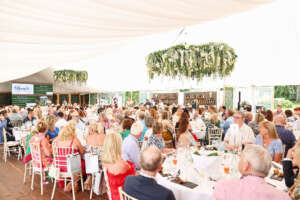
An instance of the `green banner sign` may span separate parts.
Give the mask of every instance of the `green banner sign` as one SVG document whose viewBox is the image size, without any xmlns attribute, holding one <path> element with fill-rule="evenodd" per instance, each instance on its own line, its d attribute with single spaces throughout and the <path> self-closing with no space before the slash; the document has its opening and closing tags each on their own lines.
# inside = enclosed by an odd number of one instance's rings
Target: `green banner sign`
<svg viewBox="0 0 300 200">
<path fill-rule="evenodd" d="M 53 91 L 53 85 L 41 85 L 35 84 L 34 87 L 34 94 L 48 95 L 52 95 Z"/>
</svg>

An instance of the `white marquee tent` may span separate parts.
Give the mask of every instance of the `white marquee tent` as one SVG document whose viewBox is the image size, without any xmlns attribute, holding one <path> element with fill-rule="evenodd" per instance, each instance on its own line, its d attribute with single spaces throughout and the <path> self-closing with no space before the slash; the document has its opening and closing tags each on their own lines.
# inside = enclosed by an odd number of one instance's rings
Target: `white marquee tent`
<svg viewBox="0 0 300 200">
<path fill-rule="evenodd" d="M 71 62 L 75 62 L 97 56 L 114 50 L 125 44 L 132 43 L 137 37 L 169 31 L 188 26 L 197 24 L 253 9 L 264 4 L 276 1 L 274 0 L 200 0 L 187 0 L 183 1 L 179 0 L 150 0 L 146 1 L 136 0 L 125 0 L 119 1 L 101 0 L 91 0 L 87 1 L 79 0 L 70 0 L 66 1 L 56 0 L 49 1 L 33 0 L 28 0 L 24 1 L 20 0 L 1 0 L 0 5 L 0 66 L 2 71 L 0 82 L 4 82 L 27 76 L 51 66 L 67 64 Z M 102 71 L 107 68 L 101 66 Z"/>
<path fill-rule="evenodd" d="M 209 0 L 201 1 L 171 1 L 141 1 L 127 0 L 117 4 L 112 1 L 88 1 L 83 4 L 78 0 L 72 0 L 74 4 L 67 7 L 60 1 L 52 1 L 50 5 L 40 3 L 35 0 L 30 0 L 25 3 L 20 1 L 3 1 L 7 7 L 0 6 L 0 22 L 0 26 L 7 28 L 0 31 L 0 66 L 6 69 L 1 77 L 0 82 L 3 82 L 28 75 L 50 66 L 55 66 L 59 69 L 66 68 L 84 69 L 89 71 L 89 79 L 88 84 L 102 91 L 149 90 L 169 90 L 183 88 L 204 88 L 208 90 L 228 86 L 264 86 L 294 84 L 300 84 L 296 71 L 300 66 L 300 42 L 299 1 L 295 0 L 268 1 L 258 0 L 246 0 L 236 1 L 232 0 L 216 1 Z M 171 80 L 167 78 L 159 78 L 149 82 L 145 62 L 145 56 L 151 52 L 160 49 L 167 48 L 178 43 L 185 42 L 192 44 L 199 44 L 211 41 L 226 42 L 235 49 L 239 57 L 234 71 L 230 77 L 224 80 L 205 79 L 199 83 L 188 80 Z M 179 37 L 182 27 L 186 27 Z M 171 32 L 160 33 L 171 30 Z"/>
<path fill-rule="evenodd" d="M 286 85 L 300 85 L 300 81 L 298 73 L 300 65 L 300 20 L 300 1 L 296 0 L 285 0 L 263 6 L 259 8 L 222 19 L 204 23 L 199 25 L 187 27 L 178 38 L 178 34 L 181 30 L 174 31 L 162 34 L 143 37 L 136 40 L 129 45 L 114 52 L 94 59 L 74 64 L 73 68 L 85 66 L 89 72 L 89 84 L 94 85 L 101 90 L 108 91 L 143 90 L 158 90 L 187 89 L 193 88 L 209 90 L 219 88 L 226 86 L 235 87 L 263 86 Z M 185 80 L 181 81 L 164 78 L 159 78 L 149 82 L 145 62 L 145 57 L 150 53 L 159 49 L 167 48 L 178 43 L 199 44 L 211 41 L 222 42 L 226 42 L 236 50 L 238 57 L 235 69 L 230 77 L 225 80 L 216 80 L 207 78 L 199 83 L 195 81 Z M 65 66 L 58 66 L 59 69 Z M 65 65 L 68 67 L 73 65 Z"/>
</svg>

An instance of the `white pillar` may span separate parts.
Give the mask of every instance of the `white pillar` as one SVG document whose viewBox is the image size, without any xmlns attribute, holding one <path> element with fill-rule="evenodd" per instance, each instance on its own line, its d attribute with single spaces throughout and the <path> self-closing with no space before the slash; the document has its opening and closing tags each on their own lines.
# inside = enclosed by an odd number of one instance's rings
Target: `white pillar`
<svg viewBox="0 0 300 200">
<path fill-rule="evenodd" d="M 255 100 L 255 87 L 253 84 L 251 87 L 250 85 L 250 89 L 251 97 L 250 102 L 252 109 L 252 113 L 254 116 L 256 111 L 255 108 L 256 103 Z"/>
<path fill-rule="evenodd" d="M 180 105 L 184 105 L 184 93 L 183 92 L 179 92 L 178 95 L 178 104 Z"/>
</svg>

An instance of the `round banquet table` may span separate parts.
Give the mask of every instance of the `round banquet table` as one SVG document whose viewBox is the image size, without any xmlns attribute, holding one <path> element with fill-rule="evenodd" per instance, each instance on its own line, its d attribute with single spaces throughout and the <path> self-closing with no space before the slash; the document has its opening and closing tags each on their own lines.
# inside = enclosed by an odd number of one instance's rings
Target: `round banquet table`
<svg viewBox="0 0 300 200">
<path fill-rule="evenodd" d="M 157 174 L 156 179 L 158 183 L 159 184 L 173 191 L 176 200 L 200 200 L 198 199 L 205 200 L 212 200 L 212 195 L 214 184 L 215 183 L 211 182 L 209 184 L 205 184 L 207 186 L 203 188 L 204 184 L 201 185 L 199 185 L 193 189 L 186 187 L 176 183 L 171 182 L 171 181 L 164 177 L 163 177 L 159 174 Z"/>
</svg>

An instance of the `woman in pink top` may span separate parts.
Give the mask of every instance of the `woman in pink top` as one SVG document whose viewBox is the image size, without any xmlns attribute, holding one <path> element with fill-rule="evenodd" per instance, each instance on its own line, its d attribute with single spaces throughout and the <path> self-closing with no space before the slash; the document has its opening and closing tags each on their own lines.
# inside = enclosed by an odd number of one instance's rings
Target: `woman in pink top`
<svg viewBox="0 0 300 200">
<path fill-rule="evenodd" d="M 36 127 L 38 131 L 38 134 L 33 136 L 30 140 L 30 143 L 40 143 L 41 156 L 42 162 L 42 167 L 48 167 L 51 165 L 52 161 L 52 150 L 51 146 L 48 141 L 46 137 L 45 139 L 45 135 L 48 129 L 47 126 L 46 122 L 42 121 L 41 121 L 37 123 Z M 39 163 L 36 164 L 39 166 Z M 34 156 L 33 154 L 32 156 Z"/>
</svg>

